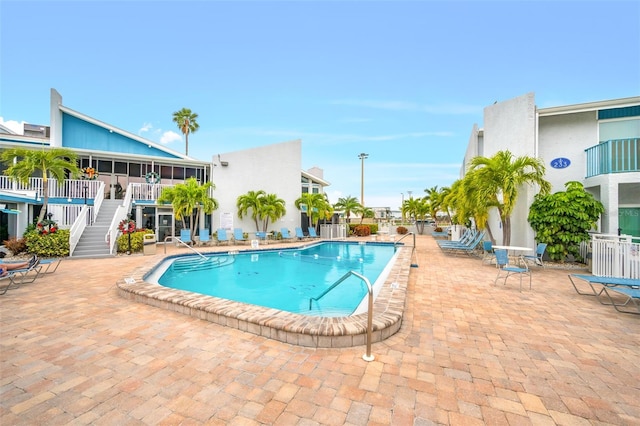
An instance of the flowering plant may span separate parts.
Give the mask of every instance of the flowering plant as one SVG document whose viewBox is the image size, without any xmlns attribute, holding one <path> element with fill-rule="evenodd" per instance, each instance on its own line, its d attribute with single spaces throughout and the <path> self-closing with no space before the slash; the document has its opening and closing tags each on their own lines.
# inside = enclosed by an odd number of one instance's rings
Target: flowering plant
<svg viewBox="0 0 640 426">
<path fill-rule="evenodd" d="M 58 228 L 56 222 L 50 219 L 43 219 L 43 221 L 39 222 L 36 224 L 36 228 L 39 234 L 43 235 L 52 234 L 56 232 Z"/>
<path fill-rule="evenodd" d="M 123 234 L 129 234 L 135 232 L 136 226 L 135 221 L 134 221 L 130 219 L 124 219 L 119 223 L 118 228 Z"/>
<path fill-rule="evenodd" d="M 85 179 L 91 180 L 95 180 L 98 176 L 98 171 L 91 167 L 86 167 L 81 170 L 85 175 Z"/>
</svg>

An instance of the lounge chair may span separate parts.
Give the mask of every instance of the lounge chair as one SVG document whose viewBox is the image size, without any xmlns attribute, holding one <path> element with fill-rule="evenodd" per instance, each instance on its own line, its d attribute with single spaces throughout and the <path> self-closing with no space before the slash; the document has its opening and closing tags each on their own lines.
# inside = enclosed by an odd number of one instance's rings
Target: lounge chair
<svg viewBox="0 0 640 426">
<path fill-rule="evenodd" d="M 455 246 L 466 245 L 470 243 L 477 235 L 477 231 L 473 230 L 466 230 L 460 238 L 459 240 L 451 241 L 453 240 L 436 241 L 440 247 Z"/>
<path fill-rule="evenodd" d="M 295 230 L 295 235 L 298 240 L 303 240 L 307 239 L 307 236 L 305 236 L 301 227 L 296 227 Z"/>
<path fill-rule="evenodd" d="M 242 229 L 240 228 L 234 228 L 234 242 L 237 243 L 235 244 L 248 242 L 248 239 L 244 237 L 244 233 Z"/>
<path fill-rule="evenodd" d="M 524 266 L 509 265 L 509 259 L 508 255 L 507 250 L 501 249 L 497 249 L 494 251 L 496 258 L 496 262 L 498 269 L 498 274 L 494 282 L 495 285 L 498 280 L 504 278 L 504 284 L 506 285 L 507 278 L 512 275 L 518 274 L 520 277 L 520 291 L 522 291 L 522 275 L 529 275 L 529 286 L 531 290 L 531 271 L 527 268 L 526 262 L 522 262 Z"/>
<path fill-rule="evenodd" d="M 5 275 L 0 278 L 0 280 L 5 281 L 6 286 L 1 290 L 0 295 L 1 295 L 6 293 L 10 287 L 18 288 L 20 285 L 34 282 L 40 275 L 42 269 L 42 265 L 40 265 L 40 260 L 36 258 L 35 262 L 26 268 L 16 269 L 11 270 Z"/>
<path fill-rule="evenodd" d="M 595 296 L 602 305 L 611 305 L 620 312 L 636 314 L 636 312 L 631 312 L 619 308 L 631 304 L 635 306 L 640 314 L 640 306 L 637 301 L 640 300 L 640 279 L 607 277 L 582 274 L 568 274 L 570 281 L 577 293 L 581 295 Z M 591 292 L 580 291 L 574 280 L 574 278 L 584 281 L 589 285 Z M 617 303 L 614 298 L 615 292 L 628 298 L 622 303 Z M 604 293 L 607 297 L 608 302 L 603 300 L 600 296 Z M 603 286 L 598 289 L 593 285 L 598 285 Z"/>
<path fill-rule="evenodd" d="M 192 243 L 191 242 L 191 233 L 190 229 L 181 229 L 180 232 L 180 240 L 186 244 Z"/>
<path fill-rule="evenodd" d="M 285 241 L 293 241 L 293 237 L 289 234 L 289 230 L 286 228 L 281 228 L 281 232 L 282 240 Z"/>
<path fill-rule="evenodd" d="M 200 229 L 199 232 L 199 244 L 197 244 L 201 246 L 205 245 L 208 246 L 212 243 L 208 227 L 204 229 Z"/>
<path fill-rule="evenodd" d="M 546 250 L 547 244 L 545 243 L 538 243 L 537 246 L 535 255 L 524 255 L 523 258 L 526 261 L 531 261 L 535 263 L 537 265 L 544 267 L 544 262 L 543 264 L 542 258 Z"/>
<path fill-rule="evenodd" d="M 484 232 L 478 232 L 471 241 L 465 244 L 461 243 L 458 244 L 442 245 L 440 247 L 443 251 L 447 253 L 460 254 L 464 254 L 471 255 L 477 248 L 483 239 L 485 234 Z M 450 243 L 455 243 L 454 241 Z"/>
<path fill-rule="evenodd" d="M 257 231 L 256 233 L 255 231 L 256 238 L 266 244 L 268 243 L 268 237 L 266 232 L 261 231 Z"/>
<path fill-rule="evenodd" d="M 227 245 L 231 242 L 230 241 L 225 230 L 227 229 L 221 228 L 217 230 L 217 241 L 218 245 L 222 243 L 226 243 Z"/>
<path fill-rule="evenodd" d="M 43 268 L 40 273 L 43 274 L 50 274 L 56 272 L 56 271 L 62 260 L 62 258 L 51 258 L 49 259 L 41 259 L 39 263 Z"/>
<path fill-rule="evenodd" d="M 309 237 L 313 239 L 318 238 L 320 238 L 319 237 L 316 232 L 315 228 L 311 227 L 309 228 L 308 229 Z"/>
</svg>

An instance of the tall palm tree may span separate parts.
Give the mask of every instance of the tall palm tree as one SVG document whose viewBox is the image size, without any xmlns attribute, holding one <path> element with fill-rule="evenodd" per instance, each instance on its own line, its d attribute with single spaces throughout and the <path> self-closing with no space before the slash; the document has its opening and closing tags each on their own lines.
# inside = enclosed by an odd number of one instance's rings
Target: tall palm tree
<svg viewBox="0 0 640 426">
<path fill-rule="evenodd" d="M 261 217 L 263 226 L 263 231 L 266 232 L 268 228 L 269 221 L 275 222 L 286 214 L 286 202 L 275 194 L 267 194 L 263 197 L 262 197 L 259 215 Z"/>
<path fill-rule="evenodd" d="M 320 217 L 326 217 L 326 213 L 332 209 L 332 208 L 325 195 L 318 193 L 303 193 L 294 203 L 297 208 L 302 211 L 306 211 L 308 218 L 308 227 L 314 227 Z"/>
<path fill-rule="evenodd" d="M 55 178 L 59 186 L 63 185 L 68 173 L 73 179 L 80 174 L 80 170 L 77 165 L 77 155 L 74 151 L 64 148 L 36 149 L 14 148 L 3 151 L 1 155 L 2 161 L 9 167 L 5 170 L 5 174 L 24 184 L 28 184 L 29 179 L 39 172 L 42 176 L 43 184 L 43 205 L 38 218 L 38 223 L 43 220 L 48 207 L 49 193 L 49 178 Z"/>
<path fill-rule="evenodd" d="M 347 224 L 350 223 L 350 217 L 352 212 L 356 212 L 361 206 L 357 198 L 353 197 L 349 195 L 349 196 L 343 198 L 339 198 L 337 202 L 333 205 L 334 209 L 343 211 L 345 214 Z"/>
<path fill-rule="evenodd" d="M 511 218 L 518 196 L 519 189 L 524 185 L 538 185 L 542 194 L 548 193 L 551 188 L 550 183 L 544 179 L 545 169 L 543 162 L 539 159 L 527 156 L 521 156 L 514 159 L 513 155 L 509 150 L 497 152 L 493 157 L 474 157 L 471 161 L 471 171 L 476 171 L 472 175 L 475 182 L 476 194 L 478 198 L 490 200 L 497 207 L 503 230 L 503 245 L 510 245 Z"/>
<path fill-rule="evenodd" d="M 424 230 L 425 222 L 426 217 L 430 210 L 429 202 L 426 197 L 419 198 L 415 198 L 411 197 L 410 199 L 405 201 L 404 212 L 409 216 L 407 217 L 415 219 L 416 229 L 419 234 L 423 234 Z"/>
<path fill-rule="evenodd" d="M 213 182 L 207 182 L 201 185 L 193 176 L 181 184 L 176 184 L 175 186 L 163 189 L 158 199 L 159 203 L 171 203 L 173 208 L 176 219 L 181 220 L 185 230 L 187 227 L 186 218 L 190 218 L 190 234 L 192 242 L 198 228 L 200 212 L 209 214 L 218 208 L 218 204 L 217 200 L 209 196 L 210 189 L 215 188 Z"/>
<path fill-rule="evenodd" d="M 190 133 L 195 133 L 199 129 L 199 125 L 197 122 L 198 114 L 193 112 L 187 108 L 182 108 L 182 109 L 173 113 L 173 122 L 175 122 L 180 130 L 185 136 L 185 155 L 189 156 L 188 155 L 188 137 Z"/>
<path fill-rule="evenodd" d="M 238 210 L 238 218 L 243 219 L 251 210 L 251 216 L 255 223 L 256 231 L 260 231 L 261 208 L 261 203 L 266 194 L 266 192 L 262 190 L 250 191 L 245 194 L 238 197 L 236 203 L 236 207 Z"/>
</svg>

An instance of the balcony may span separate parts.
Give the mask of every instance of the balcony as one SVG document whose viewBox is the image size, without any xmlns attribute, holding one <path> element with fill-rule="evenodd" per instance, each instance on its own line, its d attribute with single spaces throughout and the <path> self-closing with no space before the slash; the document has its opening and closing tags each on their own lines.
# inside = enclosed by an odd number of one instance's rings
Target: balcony
<svg viewBox="0 0 640 426">
<path fill-rule="evenodd" d="M 605 174 L 632 172 L 640 172 L 640 138 L 631 138 L 625 139 L 610 140 L 589 148 L 585 150 L 587 157 L 586 178 L 592 177 Z"/>
</svg>

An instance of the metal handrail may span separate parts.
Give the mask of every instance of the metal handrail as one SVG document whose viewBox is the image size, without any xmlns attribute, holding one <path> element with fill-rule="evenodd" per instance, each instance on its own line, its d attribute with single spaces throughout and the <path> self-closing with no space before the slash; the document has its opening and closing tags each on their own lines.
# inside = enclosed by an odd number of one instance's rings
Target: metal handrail
<svg viewBox="0 0 640 426">
<path fill-rule="evenodd" d="M 353 275 L 365 282 L 368 290 L 367 329 L 367 343 L 366 352 L 363 356 L 363 360 L 368 361 L 373 361 L 375 357 L 371 354 L 372 326 L 373 302 L 373 289 L 368 279 L 364 276 L 354 271 L 349 271 L 327 289 L 319 296 L 315 298 L 310 298 L 309 305 L 309 309 L 311 309 L 312 300 L 319 300 L 330 291 L 348 278 Z"/>
<path fill-rule="evenodd" d="M 417 259 L 416 244 L 416 237 L 415 233 L 411 232 L 409 232 L 401 237 L 398 241 L 394 241 L 394 249 L 396 248 L 396 244 L 400 242 L 403 239 L 412 234 L 413 238 L 412 258 L 415 257 L 416 261 L 416 262 L 411 264 L 411 267 L 418 267 Z"/>
<path fill-rule="evenodd" d="M 165 245 L 164 246 L 164 252 L 166 255 L 166 242 L 170 240 L 178 242 L 194 252 L 195 253 L 204 259 L 207 259 L 207 257 L 183 241 L 178 237 L 172 236 L 166 236 L 164 240 Z"/>
</svg>

